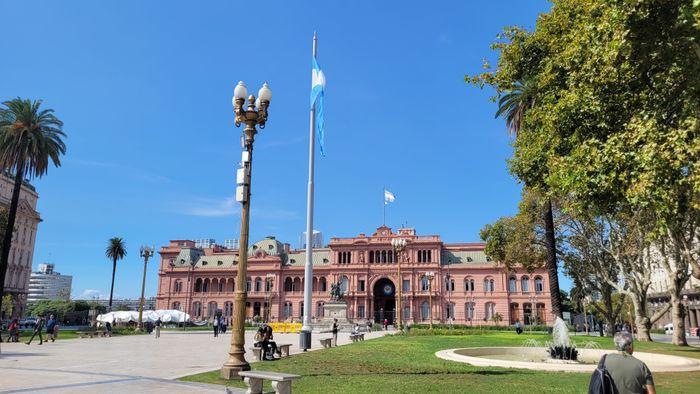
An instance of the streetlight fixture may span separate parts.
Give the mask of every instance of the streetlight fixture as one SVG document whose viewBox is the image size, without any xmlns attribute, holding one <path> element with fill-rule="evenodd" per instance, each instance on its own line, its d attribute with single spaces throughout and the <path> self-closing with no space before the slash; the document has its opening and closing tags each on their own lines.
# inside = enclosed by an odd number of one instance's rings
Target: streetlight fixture
<svg viewBox="0 0 700 394">
<path fill-rule="evenodd" d="M 403 254 L 406 248 L 408 241 L 404 238 L 395 238 L 391 240 L 391 244 L 394 250 L 394 255 L 397 261 L 398 286 L 397 301 L 398 301 L 397 312 L 397 328 L 400 332 L 402 329 L 402 319 L 403 315 L 402 306 L 402 293 L 403 281 L 401 271 L 401 262 L 403 258 Z"/>
<path fill-rule="evenodd" d="M 429 282 L 429 309 L 430 307 L 429 316 L 429 326 L 432 331 L 433 328 L 433 316 L 432 295 L 432 284 L 434 277 L 435 279 L 435 274 L 433 271 L 429 271 L 425 273 L 425 274 Z"/>
<path fill-rule="evenodd" d="M 231 343 L 228 360 L 223 364 L 221 371 L 221 377 L 228 380 L 239 377 L 237 372 L 250 370 L 250 365 L 245 359 L 245 315 L 247 268 L 249 233 L 249 216 L 252 156 L 254 139 L 257 132 L 256 125 L 264 130 L 268 116 L 268 109 L 273 93 L 266 82 L 259 91 L 257 101 L 254 95 L 248 96 L 248 106 L 244 109 L 245 100 L 248 92 L 245 83 L 239 81 L 234 90 L 233 104 L 236 128 L 245 123 L 243 131 L 244 135 L 242 141 L 245 148 L 242 154 L 242 167 L 237 172 L 236 200 L 242 204 L 241 213 L 241 223 L 237 277 L 234 299 L 235 304 L 233 318 Z"/>
<path fill-rule="evenodd" d="M 142 318 L 145 299 L 144 300 L 145 284 L 146 276 L 148 259 L 153 256 L 155 248 L 147 246 L 141 246 L 140 251 L 140 255 L 144 260 L 144 265 L 142 283 L 141 295 L 139 309 L 138 326 L 138 330 L 142 330 L 143 328 Z"/>
</svg>

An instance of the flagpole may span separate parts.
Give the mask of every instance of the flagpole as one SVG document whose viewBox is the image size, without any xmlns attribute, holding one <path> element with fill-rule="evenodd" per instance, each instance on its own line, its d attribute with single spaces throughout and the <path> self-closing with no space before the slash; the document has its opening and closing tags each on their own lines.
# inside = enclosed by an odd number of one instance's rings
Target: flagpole
<svg viewBox="0 0 700 394">
<path fill-rule="evenodd" d="M 314 189 L 314 168 L 315 146 L 315 105 L 312 105 L 310 111 L 309 142 L 309 156 L 308 177 L 307 200 L 306 244 L 306 248 L 304 295 L 303 322 L 300 334 L 300 347 L 305 351 L 311 347 L 311 318 L 312 303 L 311 296 L 312 290 L 313 270 L 312 247 L 313 225 Z M 315 60 L 317 52 L 317 39 L 316 32 L 314 32 L 312 48 L 312 55 Z"/>
</svg>

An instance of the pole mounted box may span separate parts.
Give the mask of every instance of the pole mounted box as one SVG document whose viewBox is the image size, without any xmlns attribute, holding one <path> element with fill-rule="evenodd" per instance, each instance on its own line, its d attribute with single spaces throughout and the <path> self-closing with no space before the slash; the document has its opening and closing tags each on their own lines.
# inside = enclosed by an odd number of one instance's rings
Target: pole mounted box
<svg viewBox="0 0 700 394">
<path fill-rule="evenodd" d="M 246 202 L 247 197 L 246 192 L 246 186 L 242 185 L 240 185 L 236 187 L 236 201 L 240 203 Z"/>
<path fill-rule="evenodd" d="M 250 161 L 250 155 L 248 151 L 243 151 L 241 161 L 244 163 L 249 163 Z"/>
<path fill-rule="evenodd" d="M 245 183 L 245 168 L 239 168 L 236 173 L 236 183 L 239 185 L 241 185 Z"/>
</svg>

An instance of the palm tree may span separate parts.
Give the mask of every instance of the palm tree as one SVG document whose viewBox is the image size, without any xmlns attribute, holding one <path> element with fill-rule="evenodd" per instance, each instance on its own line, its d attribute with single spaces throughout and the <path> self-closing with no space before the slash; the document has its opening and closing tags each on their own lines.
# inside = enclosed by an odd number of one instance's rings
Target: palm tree
<svg viewBox="0 0 700 394">
<path fill-rule="evenodd" d="M 16 98 L 10 101 L 5 101 L 0 108 L 0 169 L 15 176 L 11 201 L 4 233 L 0 258 L 0 299 L 3 298 L 6 273 L 18 206 L 21 187 L 25 178 L 41 177 L 46 174 L 50 163 L 57 167 L 61 165 L 60 158 L 66 151 L 66 146 L 62 139 L 66 136 L 62 130 L 63 123 L 55 117 L 53 109 L 40 109 L 42 101 Z"/>
<path fill-rule="evenodd" d="M 108 311 L 111 312 L 112 308 L 113 291 L 114 287 L 115 274 L 117 265 L 117 261 L 123 259 L 127 254 L 126 250 L 126 246 L 124 240 L 119 237 L 113 237 L 108 241 L 108 246 L 105 251 L 105 255 L 113 261 L 113 267 L 111 285 Z"/>
<path fill-rule="evenodd" d="M 513 135 L 516 139 L 520 136 L 520 132 L 525 116 L 526 112 L 534 106 L 536 102 L 536 86 L 535 81 L 525 76 L 521 81 L 515 83 L 512 89 L 505 92 L 498 101 L 498 109 L 496 113 L 496 118 L 501 117 L 505 118 L 509 134 Z M 562 317 L 562 303 L 558 280 L 558 271 L 556 253 L 556 244 L 554 230 L 553 210 L 551 200 L 548 198 L 545 203 L 545 207 L 543 217 L 545 232 L 546 262 L 545 267 L 548 273 L 550 294 L 551 295 L 552 313 L 556 316 Z"/>
</svg>

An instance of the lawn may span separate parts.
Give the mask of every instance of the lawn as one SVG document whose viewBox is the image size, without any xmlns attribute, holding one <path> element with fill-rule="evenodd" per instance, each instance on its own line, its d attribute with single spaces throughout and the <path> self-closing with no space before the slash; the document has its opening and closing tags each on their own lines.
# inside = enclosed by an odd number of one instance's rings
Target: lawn
<svg viewBox="0 0 700 394">
<path fill-rule="evenodd" d="M 432 392 L 439 393 L 485 392 L 498 393 L 531 392 L 542 393 L 586 393 L 590 376 L 586 373 L 558 373 L 511 369 L 476 367 L 466 364 L 439 359 L 434 355 L 436 351 L 451 348 L 489 346 L 519 346 L 529 337 L 543 342 L 552 338 L 545 334 L 518 335 L 508 332 L 485 332 L 481 334 L 457 336 L 390 336 L 325 350 L 309 352 L 273 362 L 253 363 L 251 368 L 299 374 L 303 377 L 293 383 L 293 391 L 299 393 L 419 393 Z M 694 393 L 700 385 L 700 372 L 690 373 L 655 373 L 656 388 L 659 392 Z M 700 348 L 679 348 L 669 344 L 651 343 L 636 343 L 634 350 L 700 358 Z M 245 387 L 241 381 L 228 382 L 219 378 L 219 370 L 185 377 L 180 380 Z M 594 341 L 604 348 L 613 348 L 611 338 L 584 337 L 572 338 L 574 342 Z"/>
<path fill-rule="evenodd" d="M 63 330 L 59 329 L 57 340 L 69 339 L 73 339 L 78 338 L 77 331 L 79 330 L 73 329 L 67 329 Z M 128 335 L 140 335 L 146 333 L 138 333 L 131 330 L 123 329 L 119 328 L 115 328 L 112 333 L 113 336 Z M 20 335 L 19 340 L 24 342 L 28 341 L 31 336 L 33 331 L 29 329 L 20 330 Z M 9 335 L 8 331 L 2 331 L 1 335 L 4 343 Z M 43 339 L 46 340 L 47 338 L 47 333 L 43 329 L 42 334 Z M 39 339 L 38 334 L 34 339 L 32 343 L 38 343 Z"/>
</svg>

